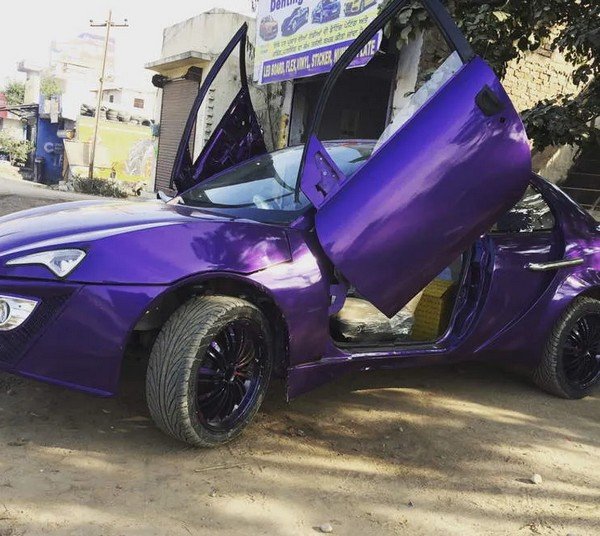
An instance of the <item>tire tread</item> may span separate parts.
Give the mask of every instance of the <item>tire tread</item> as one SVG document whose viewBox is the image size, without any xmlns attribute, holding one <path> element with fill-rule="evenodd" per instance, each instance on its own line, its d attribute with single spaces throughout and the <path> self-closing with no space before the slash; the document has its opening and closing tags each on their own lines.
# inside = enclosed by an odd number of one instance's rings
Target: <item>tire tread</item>
<svg viewBox="0 0 600 536">
<path fill-rule="evenodd" d="M 565 330 L 569 328 L 571 322 L 584 312 L 592 310 L 600 312 L 600 301 L 587 297 L 578 297 L 569 305 L 556 322 L 544 346 L 543 357 L 540 363 L 533 373 L 533 380 L 543 390 L 558 397 L 569 399 L 578 399 L 586 396 L 590 393 L 586 391 L 577 391 L 569 386 L 562 372 L 560 358 Z"/>
<path fill-rule="evenodd" d="M 250 416 L 240 429 L 236 429 L 224 436 L 215 437 L 214 433 L 200 429 L 192 421 L 189 405 L 190 395 L 190 374 L 200 349 L 214 339 L 224 326 L 223 322 L 227 319 L 243 313 L 251 315 L 260 319 L 269 337 L 268 324 L 262 312 L 255 306 L 239 298 L 224 296 L 203 296 L 193 298 L 181 306 L 167 321 L 159 333 L 151 352 L 146 381 L 146 395 L 148 408 L 154 421 L 159 428 L 173 437 L 194 446 L 210 447 L 227 442 L 238 435 L 255 414 L 264 396 L 264 391 Z M 267 357 L 270 368 L 272 360 L 270 350 Z"/>
</svg>

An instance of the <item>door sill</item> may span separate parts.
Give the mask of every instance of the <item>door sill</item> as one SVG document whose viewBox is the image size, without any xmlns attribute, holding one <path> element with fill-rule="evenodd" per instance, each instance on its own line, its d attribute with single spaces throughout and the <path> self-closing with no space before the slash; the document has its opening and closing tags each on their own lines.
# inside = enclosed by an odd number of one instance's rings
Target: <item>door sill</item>
<svg viewBox="0 0 600 536">
<path fill-rule="evenodd" d="M 379 345 L 375 344 L 365 344 L 341 343 L 332 339 L 334 346 L 342 351 L 350 353 L 354 356 L 359 357 L 362 355 L 385 354 L 403 354 L 405 350 L 422 351 L 430 351 L 434 350 L 443 351 L 445 347 L 444 342 L 448 337 L 448 333 L 435 341 L 431 342 L 424 342 L 416 341 L 403 343 L 390 346 L 383 344 Z"/>
</svg>

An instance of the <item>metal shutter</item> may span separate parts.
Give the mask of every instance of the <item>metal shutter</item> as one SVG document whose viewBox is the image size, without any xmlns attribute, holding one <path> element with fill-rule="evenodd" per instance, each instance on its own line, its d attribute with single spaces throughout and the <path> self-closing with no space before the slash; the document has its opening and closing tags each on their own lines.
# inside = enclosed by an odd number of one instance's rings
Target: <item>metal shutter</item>
<svg viewBox="0 0 600 536">
<path fill-rule="evenodd" d="M 189 114 L 199 89 L 198 81 L 188 80 L 176 80 L 166 84 L 163 90 L 160 132 L 158 151 L 155 190 L 170 191 L 171 175 L 180 140 Z M 196 135 L 192 135 L 190 151 L 193 155 L 193 141 Z"/>
</svg>

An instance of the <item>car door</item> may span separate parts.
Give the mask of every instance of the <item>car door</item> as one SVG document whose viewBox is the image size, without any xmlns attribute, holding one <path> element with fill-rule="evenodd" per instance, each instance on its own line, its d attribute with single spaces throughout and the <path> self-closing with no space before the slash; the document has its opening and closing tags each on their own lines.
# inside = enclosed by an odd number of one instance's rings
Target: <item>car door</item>
<svg viewBox="0 0 600 536">
<path fill-rule="evenodd" d="M 525 314 L 543 294 L 555 277 L 555 270 L 551 269 L 553 264 L 564 259 L 565 251 L 565 241 L 562 231 L 556 222 L 552 209 L 543 193 L 541 181 L 537 181 L 537 188 L 533 185 L 528 188 L 520 201 L 499 219 L 484 239 L 488 244 L 488 250 L 493 252 L 488 272 L 486 299 L 478 316 L 479 320 L 472 334 L 472 340 L 493 346 L 496 338 Z M 477 346 L 470 351 L 480 350 L 482 347 Z M 507 292 L 507 289 L 519 289 L 514 292 Z"/>
<path fill-rule="evenodd" d="M 246 69 L 246 49 L 248 25 L 244 23 L 218 58 L 201 86 L 191 110 L 180 142 L 171 177 L 171 187 L 180 193 L 221 171 L 255 156 L 265 154 L 267 150 L 262 131 L 251 100 Z M 190 148 L 198 113 L 207 96 L 212 85 L 234 51 L 239 45 L 239 73 L 241 88 L 195 161 L 193 160 Z"/>
<path fill-rule="evenodd" d="M 336 166 L 318 136 L 323 111 L 336 81 L 353 60 L 385 24 L 414 1 L 398 0 L 390 3 L 347 50 L 334 67 L 324 85 L 309 132 L 302 163 L 298 185 L 315 207 L 315 231 L 323 249 L 338 272 L 363 296 L 389 317 L 393 316 L 448 265 L 464 251 L 524 194 L 531 171 L 531 153 L 522 122 L 492 69 L 474 53 L 439 0 L 422 0 L 431 22 L 454 51 L 423 87 L 407 98 L 410 105 L 394 121 L 368 161 L 348 178 Z"/>
</svg>

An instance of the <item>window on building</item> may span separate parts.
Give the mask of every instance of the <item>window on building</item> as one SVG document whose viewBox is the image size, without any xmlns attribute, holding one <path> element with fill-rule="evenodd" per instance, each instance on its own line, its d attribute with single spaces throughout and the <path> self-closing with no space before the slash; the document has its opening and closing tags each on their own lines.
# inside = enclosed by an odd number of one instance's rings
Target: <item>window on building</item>
<svg viewBox="0 0 600 536">
<path fill-rule="evenodd" d="M 135 98 L 134 101 L 134 108 L 143 109 L 145 104 L 144 99 L 139 98 Z"/>
<path fill-rule="evenodd" d="M 114 95 L 110 94 L 108 99 L 110 103 L 114 103 Z"/>
</svg>

